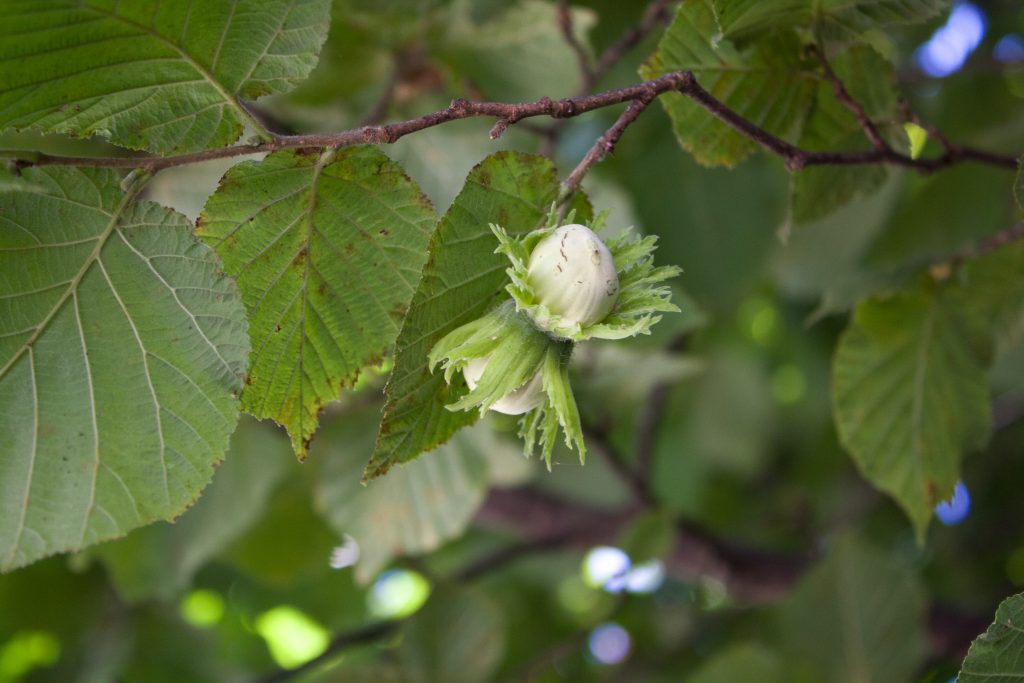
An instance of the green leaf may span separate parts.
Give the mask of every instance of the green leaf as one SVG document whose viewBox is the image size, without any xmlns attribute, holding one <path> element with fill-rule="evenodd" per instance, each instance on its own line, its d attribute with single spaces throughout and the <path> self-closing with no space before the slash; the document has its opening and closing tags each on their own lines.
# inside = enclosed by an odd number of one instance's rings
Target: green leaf
<svg viewBox="0 0 1024 683">
<path fill-rule="evenodd" d="M 1024 681 L 1024 640 L 1020 638 L 1024 625 L 1024 594 L 1018 594 L 1004 600 L 997 609 L 994 623 L 971 644 L 956 681 L 960 683 L 989 683 L 994 680 L 1005 681 Z"/>
<path fill-rule="evenodd" d="M 780 31 L 743 49 L 720 37 L 710 0 L 695 0 L 681 4 L 674 21 L 661 40 L 658 50 L 639 71 L 647 80 L 678 70 L 691 70 L 702 87 L 748 121 L 786 139 L 798 138 L 815 93 L 817 78 L 794 33 Z M 660 98 L 670 117 L 679 143 L 705 166 L 734 166 L 759 149 L 757 144 L 721 122 L 691 100 L 678 93 L 667 93 Z"/>
<path fill-rule="evenodd" d="M 909 177 L 907 190 L 889 221 L 887 228 L 872 245 L 867 257 L 868 263 L 876 268 L 892 270 L 926 265 L 958 252 L 971 249 L 975 243 L 1006 228 L 1014 219 L 1009 193 L 1011 181 L 1004 170 L 985 166 L 956 166 L 925 178 Z"/>
<path fill-rule="evenodd" d="M 780 683 L 792 681 L 792 670 L 788 671 L 784 668 L 782 661 L 778 654 L 756 643 L 739 643 L 724 648 L 700 666 L 695 673 L 685 679 L 685 683 L 733 683 L 737 681 L 758 681 L 758 683 Z"/>
<path fill-rule="evenodd" d="M 410 683 L 430 683 L 438 681 L 458 681 L 462 683 L 479 683 L 489 680 L 502 659 L 505 648 L 505 620 L 501 607 L 480 590 L 440 587 L 434 594 L 424 608 L 413 617 L 403 630 L 403 646 L 401 653 L 403 668 Z"/>
<path fill-rule="evenodd" d="M 714 0 L 715 12 L 723 35 L 732 38 L 748 37 L 775 30 L 794 27 L 807 27 L 824 37 L 853 38 L 869 30 L 892 24 L 908 24 L 924 21 L 935 16 L 949 5 L 949 0 L 821 0 Z"/>
<path fill-rule="evenodd" d="M 819 675 L 812 679 L 823 683 L 861 683 L 865 681 L 908 682 L 919 668 L 927 651 L 924 629 L 925 595 L 920 580 L 902 561 L 881 552 L 852 536 L 836 539 L 824 560 L 803 578 L 780 608 L 779 623 L 781 634 L 790 651 L 816 668 Z"/>
<path fill-rule="evenodd" d="M 935 504 L 948 498 L 959 476 L 961 459 L 965 453 L 980 448 L 987 442 L 991 428 L 991 405 L 985 371 L 988 338 L 969 303 L 958 289 L 926 280 L 893 296 L 870 299 L 857 306 L 852 323 L 841 338 L 834 358 L 833 383 L 835 418 L 840 439 L 862 472 L 875 486 L 893 497 L 910 517 L 920 540 L 928 526 Z"/>
<path fill-rule="evenodd" d="M 215 253 L 195 240 L 186 218 L 150 202 L 137 202 L 119 190 L 119 175 L 111 171 L 54 168 L 26 169 L 25 176 L 37 191 L 0 194 L 0 400 L 0 568 L 12 569 L 53 553 L 79 549 L 156 520 L 174 518 L 196 499 L 224 452 L 237 420 L 237 397 L 249 348 L 244 313 L 234 282 L 224 276 Z"/>
<path fill-rule="evenodd" d="M 480 415 L 475 411 L 450 412 L 446 407 L 465 391 L 461 380 L 449 387 L 441 372 L 431 374 L 426 357 L 437 341 L 461 325 L 481 316 L 497 296 L 505 296 L 507 258 L 494 252 L 499 243 L 487 224 L 499 223 L 514 235 L 527 233 L 541 224 L 559 191 L 553 165 L 542 157 L 515 152 L 500 152 L 486 158 L 470 172 L 463 189 L 439 223 L 430 241 L 429 258 L 396 344 L 395 364 L 386 389 L 387 399 L 376 448 L 365 472 L 367 480 L 385 473 L 393 464 L 405 462 L 449 439 L 459 428 L 473 423 Z"/>
<path fill-rule="evenodd" d="M 219 467 L 212 482 L 195 506 L 173 524 L 160 523 L 137 530 L 125 538 L 97 547 L 94 552 L 106 566 L 122 597 L 132 601 L 152 599 L 170 600 L 189 587 L 194 574 L 251 525 L 264 513 L 269 494 L 284 474 L 288 461 L 281 457 L 289 449 L 285 437 L 268 424 L 259 425 L 253 420 L 244 420 L 235 433 L 224 464 Z"/>
<path fill-rule="evenodd" d="M 248 162 L 230 169 L 204 209 L 196 232 L 223 257 L 226 272 L 237 279 L 248 312 L 253 350 L 241 407 L 258 418 L 270 417 L 287 428 L 297 455 L 304 459 L 317 424 L 319 410 L 355 380 L 362 369 L 381 363 L 393 344 L 425 260 L 428 235 L 435 218 L 429 201 L 395 163 L 374 147 L 353 147 L 321 155 L 294 151 L 276 152 L 261 162 Z"/>
<path fill-rule="evenodd" d="M 909 144 L 909 154 L 912 159 L 917 159 L 923 151 L 928 139 L 928 134 L 926 130 L 916 123 L 910 122 L 904 123 L 904 128 Z"/>
<path fill-rule="evenodd" d="M 791 219 L 798 224 L 804 224 L 821 219 L 858 197 L 870 195 L 883 185 L 887 176 L 886 169 L 880 165 L 859 166 L 813 166 L 802 170 L 792 176 Z M 858 45 L 830 58 L 830 65 L 853 99 L 860 104 L 871 121 L 885 120 L 894 113 L 896 102 L 895 75 L 891 64 L 868 46 Z M 848 151 L 871 150 L 871 145 L 855 116 L 836 97 L 831 83 L 823 79 L 817 86 L 816 99 L 799 141 L 800 148 L 818 151 Z"/>
<path fill-rule="evenodd" d="M 30 129 L 81 136 L 100 135 L 121 146 L 165 154 L 229 145 L 238 139 L 245 125 L 262 130 L 239 101 L 289 91 L 314 68 L 329 25 L 330 0 L 205 0 L 200 3 L 124 3 L 101 0 L 83 2 L 36 0 L 5 4 L 4 20 L 0 26 L 0 128 Z"/>
<path fill-rule="evenodd" d="M 315 450 L 324 467 L 315 492 L 316 507 L 337 532 L 351 535 L 359 543 L 360 557 L 355 569 L 357 582 L 365 583 L 371 580 L 396 556 L 422 554 L 436 549 L 444 542 L 462 535 L 482 501 L 486 490 L 488 466 L 482 454 L 492 448 L 495 439 L 485 424 L 461 433 L 427 457 L 408 464 L 384 477 L 362 486 L 359 475 L 373 446 L 373 432 L 367 428 L 374 416 L 367 411 L 350 413 L 327 426 Z"/>
<path fill-rule="evenodd" d="M 483 18 L 479 0 L 455 0 L 446 23 L 445 56 L 463 78 L 469 78 L 487 98 L 514 101 L 527 101 L 560 93 L 574 93 L 581 85 L 581 74 L 576 56 L 559 29 L 558 9 L 555 4 L 541 0 L 524 0 L 493 4 L 501 10 Z M 581 44 L 587 45 L 586 35 L 596 22 L 596 15 L 590 10 L 574 7 L 570 10 L 574 35 Z"/>
</svg>

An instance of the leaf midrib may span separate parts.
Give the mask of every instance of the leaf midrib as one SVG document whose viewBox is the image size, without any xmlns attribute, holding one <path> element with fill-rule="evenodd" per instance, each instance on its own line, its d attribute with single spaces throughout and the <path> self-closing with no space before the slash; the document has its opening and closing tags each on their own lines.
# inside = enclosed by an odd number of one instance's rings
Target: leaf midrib
<svg viewBox="0 0 1024 683">
<path fill-rule="evenodd" d="M 114 13 L 88 4 L 88 9 L 132 27 L 156 39 L 172 49 L 214 88 L 228 106 L 244 121 L 248 123 L 263 140 L 269 141 L 271 136 L 264 126 L 258 122 L 220 82 L 209 71 L 193 58 L 180 46 L 151 28 Z M 230 17 L 224 28 L 225 34 L 230 27 Z"/>
<path fill-rule="evenodd" d="M 920 468 L 919 473 L 924 481 L 927 468 L 923 466 L 927 458 L 926 450 L 922 449 L 921 439 L 925 386 L 928 375 L 928 357 L 931 344 L 933 340 L 937 305 L 933 301 L 923 325 L 921 337 L 922 341 L 916 357 L 913 391 L 913 398 L 911 416 L 912 446 L 916 462 Z"/>
<path fill-rule="evenodd" d="M 96 246 L 83 262 L 81 268 L 69 282 L 67 288 L 29 337 L 0 370 L 0 381 L 4 378 L 8 372 L 21 357 L 39 338 L 59 311 L 75 293 L 81 281 L 98 258 L 106 242 L 113 233 L 119 222 L 123 213 L 142 187 L 142 183 L 136 183 L 132 189 L 124 194 L 118 204 L 110 215 L 110 219 L 106 227 L 96 238 Z M 99 209 L 102 207 L 93 207 Z"/>
</svg>

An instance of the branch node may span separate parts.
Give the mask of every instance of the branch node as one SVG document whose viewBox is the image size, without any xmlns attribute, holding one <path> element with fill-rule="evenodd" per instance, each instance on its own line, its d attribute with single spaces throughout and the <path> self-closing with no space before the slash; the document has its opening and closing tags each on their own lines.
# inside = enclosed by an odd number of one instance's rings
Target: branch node
<svg viewBox="0 0 1024 683">
<path fill-rule="evenodd" d="M 807 156 L 801 153 L 792 153 L 784 157 L 786 170 L 793 174 L 805 168 L 807 164 Z"/>
<path fill-rule="evenodd" d="M 489 139 L 494 140 L 500 138 L 507 129 L 511 122 L 509 119 L 502 118 L 497 121 L 491 129 L 489 133 Z"/>
</svg>

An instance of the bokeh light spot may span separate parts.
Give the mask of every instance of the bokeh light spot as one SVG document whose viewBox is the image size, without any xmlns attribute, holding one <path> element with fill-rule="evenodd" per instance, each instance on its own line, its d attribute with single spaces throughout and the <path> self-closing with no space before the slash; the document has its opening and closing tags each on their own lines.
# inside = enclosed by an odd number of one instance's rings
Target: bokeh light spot
<svg viewBox="0 0 1024 683">
<path fill-rule="evenodd" d="M 616 664 L 624 660 L 629 654 L 632 646 L 632 642 L 629 634 L 624 628 L 612 622 L 608 622 L 598 626 L 592 630 L 588 639 L 589 650 L 594 659 L 602 664 L 609 665 Z"/>
<path fill-rule="evenodd" d="M 60 653 L 60 641 L 52 634 L 45 631 L 21 631 L 13 635 L 0 649 L 0 683 L 21 681 L 26 674 L 38 668 L 50 666 L 58 660 Z"/>
<path fill-rule="evenodd" d="M 961 68 L 969 55 L 979 45 L 985 34 L 986 26 L 985 14 L 972 2 L 956 2 L 946 23 L 935 32 L 928 41 L 915 51 L 915 59 L 918 65 L 927 75 L 938 78 L 948 76 Z"/>
<path fill-rule="evenodd" d="M 225 604 L 223 598 L 216 592 L 204 589 L 191 591 L 180 603 L 180 612 L 184 620 L 197 628 L 208 628 L 220 622 L 225 612 Z"/>
<path fill-rule="evenodd" d="M 627 554 L 619 548 L 608 546 L 598 546 L 589 551 L 584 559 L 582 570 L 582 576 L 587 585 L 612 592 L 620 592 L 625 586 L 623 578 L 630 568 L 631 563 Z"/>
<path fill-rule="evenodd" d="M 648 594 L 657 591 L 665 581 L 665 566 L 660 560 L 655 559 L 635 566 L 627 572 L 624 578 L 625 590 L 630 593 L 639 594 Z"/>
<path fill-rule="evenodd" d="M 962 481 L 958 481 L 955 486 L 952 496 L 950 500 L 941 502 L 935 506 L 935 513 L 940 522 L 948 526 L 959 524 L 966 518 L 969 512 L 971 503 L 968 490 Z"/>
<path fill-rule="evenodd" d="M 1024 62 L 1024 38 L 1017 34 L 1008 34 L 1000 39 L 993 48 L 993 58 L 1004 63 Z"/>
<path fill-rule="evenodd" d="M 804 372 L 800 367 L 792 364 L 787 364 L 776 369 L 771 378 L 771 390 L 774 397 L 781 404 L 793 404 L 804 398 L 807 388 L 807 384 Z"/>
<path fill-rule="evenodd" d="M 397 619 L 410 615 L 418 610 L 426 601 L 429 596 L 431 588 L 429 582 L 417 572 L 406 570 L 390 570 L 381 574 L 373 585 L 368 597 L 368 610 L 372 616 L 383 619 Z"/>
<path fill-rule="evenodd" d="M 320 655 L 327 647 L 329 640 L 328 632 L 308 616 L 291 606 L 281 605 L 261 614 L 255 619 L 255 630 L 264 639 L 273 658 L 278 665 L 285 668 L 294 668 Z"/>
</svg>

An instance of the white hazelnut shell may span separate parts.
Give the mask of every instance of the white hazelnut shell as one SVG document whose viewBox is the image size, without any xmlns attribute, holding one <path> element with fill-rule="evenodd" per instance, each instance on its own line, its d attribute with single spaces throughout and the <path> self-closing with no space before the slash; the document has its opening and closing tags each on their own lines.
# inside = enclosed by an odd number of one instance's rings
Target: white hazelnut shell
<svg viewBox="0 0 1024 683">
<path fill-rule="evenodd" d="M 551 313 L 560 316 L 565 324 L 591 325 L 602 321 L 615 306 L 619 290 L 619 283 L 612 255 L 598 235 L 584 225 L 568 224 L 559 227 L 536 245 L 530 257 L 528 267 L 529 281 L 538 302 L 546 306 Z"/>
<path fill-rule="evenodd" d="M 528 412 L 539 405 L 544 398 L 541 373 L 538 371 L 531 380 L 519 388 L 514 390 L 491 405 L 490 409 L 499 412 L 510 415 L 519 415 Z M 463 370 L 464 377 L 470 389 L 475 389 L 479 380 L 482 376 L 489 360 L 489 356 L 469 360 Z"/>
</svg>

